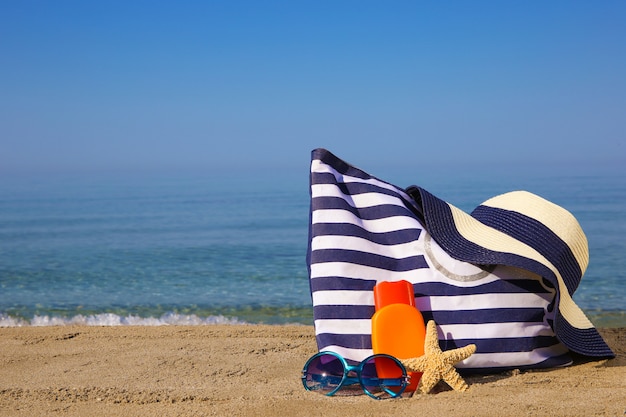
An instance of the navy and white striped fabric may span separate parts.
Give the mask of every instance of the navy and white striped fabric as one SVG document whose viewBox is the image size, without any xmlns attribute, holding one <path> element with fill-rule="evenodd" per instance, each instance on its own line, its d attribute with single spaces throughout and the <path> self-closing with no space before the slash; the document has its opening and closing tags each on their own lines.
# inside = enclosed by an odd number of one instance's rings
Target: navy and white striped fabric
<svg viewBox="0 0 626 417">
<path fill-rule="evenodd" d="M 346 163 L 322 148 L 312 152 L 310 232 L 308 263 L 318 349 L 335 351 L 351 361 L 361 361 L 371 354 L 371 318 L 374 312 L 373 288 L 376 282 L 406 280 L 413 284 L 417 306 L 426 321 L 432 319 L 437 323 L 441 347 L 446 350 L 475 343 L 478 352 L 456 366 L 465 370 L 484 371 L 562 366 L 571 363 L 569 349 L 554 331 L 555 321 L 564 322 L 558 306 L 564 288 L 573 290 L 578 284 L 570 277 L 565 287 L 538 262 L 516 254 L 512 263 L 499 252 L 459 241 L 464 239 L 450 220 L 456 212 L 453 207 L 447 209 L 449 216 L 443 216 L 440 205 L 445 203 L 417 187 L 406 191 L 372 176 Z M 611 357 L 611 352 L 599 336 L 592 341 L 601 348 L 591 353 L 576 349 L 580 353 Z M 568 341 L 577 335 L 566 325 L 562 325 Z M 483 255 L 481 262 L 465 262 L 458 259 L 472 260 L 476 253 Z M 568 298 L 567 307 L 576 313 L 573 302 Z M 573 263 L 570 258 L 565 265 L 571 269 Z M 469 250 L 470 254 L 454 253 Z M 478 263 L 491 266 L 481 268 Z"/>
</svg>

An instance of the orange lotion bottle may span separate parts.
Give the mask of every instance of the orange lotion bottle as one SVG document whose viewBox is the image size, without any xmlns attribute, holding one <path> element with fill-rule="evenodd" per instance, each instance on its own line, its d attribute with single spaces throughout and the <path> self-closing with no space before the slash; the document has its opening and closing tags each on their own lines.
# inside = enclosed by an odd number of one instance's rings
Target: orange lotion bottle
<svg viewBox="0 0 626 417">
<path fill-rule="evenodd" d="M 374 354 L 382 353 L 391 355 L 399 359 L 408 359 L 424 355 L 425 325 L 422 315 L 415 306 L 413 287 L 408 281 L 403 280 L 396 282 L 380 282 L 374 287 L 375 313 L 372 318 L 372 346 Z M 414 392 L 417 388 L 422 373 L 416 372 L 408 372 L 411 377 L 410 385 L 406 387 L 406 392 Z"/>
</svg>

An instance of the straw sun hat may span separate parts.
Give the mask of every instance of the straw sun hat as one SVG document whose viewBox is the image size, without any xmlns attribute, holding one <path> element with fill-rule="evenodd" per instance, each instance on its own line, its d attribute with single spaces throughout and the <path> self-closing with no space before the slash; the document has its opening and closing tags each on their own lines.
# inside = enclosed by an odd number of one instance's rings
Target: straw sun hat
<svg viewBox="0 0 626 417">
<path fill-rule="evenodd" d="M 418 213 L 432 237 L 452 258 L 479 265 L 507 265 L 524 269 L 539 275 L 556 289 L 555 312 L 553 327 L 558 338 L 571 350 L 580 354 L 598 357 L 612 357 L 614 354 L 582 311 L 571 298 L 588 266 L 589 258 L 587 239 L 578 222 L 571 213 L 563 208 L 527 191 L 514 191 L 494 197 L 486 201 L 469 214 L 438 198 L 419 187 L 411 186 L 406 191 L 416 201 Z"/>
</svg>

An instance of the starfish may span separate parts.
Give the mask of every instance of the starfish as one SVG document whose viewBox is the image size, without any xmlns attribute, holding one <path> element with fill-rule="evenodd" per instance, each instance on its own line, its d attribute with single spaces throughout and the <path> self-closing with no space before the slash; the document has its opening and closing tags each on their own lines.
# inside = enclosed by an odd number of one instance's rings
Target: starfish
<svg viewBox="0 0 626 417">
<path fill-rule="evenodd" d="M 401 361 L 408 371 L 423 372 L 420 382 L 419 391 L 422 393 L 428 393 L 440 380 L 444 380 L 449 386 L 458 391 L 466 391 L 469 387 L 456 370 L 453 365 L 471 356 L 476 350 L 476 344 L 471 344 L 464 347 L 443 352 L 439 345 L 436 326 L 435 322 L 431 320 L 427 324 L 424 351 L 424 355 L 416 358 L 404 359 Z"/>
</svg>

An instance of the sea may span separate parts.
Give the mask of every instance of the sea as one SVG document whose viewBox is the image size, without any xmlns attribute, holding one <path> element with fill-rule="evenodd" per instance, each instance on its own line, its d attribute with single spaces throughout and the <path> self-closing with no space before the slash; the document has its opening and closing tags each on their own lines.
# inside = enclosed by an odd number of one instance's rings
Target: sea
<svg viewBox="0 0 626 417">
<path fill-rule="evenodd" d="M 123 325 L 197 325 L 258 323 L 312 325 L 313 317 L 306 262 L 309 214 L 308 165 L 300 169 L 214 172 L 53 175 L 0 175 L 0 327 L 70 325 L 118 326 Z M 589 240 L 590 264 L 573 298 L 596 326 L 626 328 L 626 170 L 581 169 L 560 173 L 529 170 L 522 174 L 507 171 L 506 167 L 491 171 L 444 169 L 425 171 L 382 166 L 371 174 L 400 187 L 416 184 L 468 212 L 492 195 L 523 188 L 565 207 L 576 216 Z"/>
</svg>

